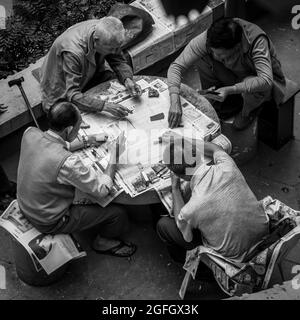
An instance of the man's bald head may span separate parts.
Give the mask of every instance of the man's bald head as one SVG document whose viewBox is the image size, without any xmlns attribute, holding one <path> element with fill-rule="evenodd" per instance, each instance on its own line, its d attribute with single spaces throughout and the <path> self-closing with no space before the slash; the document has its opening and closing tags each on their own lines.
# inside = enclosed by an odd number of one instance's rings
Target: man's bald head
<svg viewBox="0 0 300 320">
<path fill-rule="evenodd" d="M 99 42 L 103 45 L 121 46 L 123 43 L 125 39 L 125 30 L 121 21 L 121 20 L 118 19 L 114 17 L 108 16 L 110 17 L 105 17 L 101 18 L 95 27 L 95 30 L 93 36 L 95 43 Z"/>
</svg>

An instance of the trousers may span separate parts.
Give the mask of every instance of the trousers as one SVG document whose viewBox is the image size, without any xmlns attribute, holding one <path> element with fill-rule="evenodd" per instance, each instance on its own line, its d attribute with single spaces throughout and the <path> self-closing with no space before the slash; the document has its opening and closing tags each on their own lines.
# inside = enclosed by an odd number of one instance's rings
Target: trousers
<svg viewBox="0 0 300 320">
<path fill-rule="evenodd" d="M 199 230 L 193 230 L 193 239 L 190 243 L 185 241 L 181 232 L 178 228 L 176 224 L 175 219 L 170 217 L 165 216 L 161 217 L 157 224 L 156 229 L 158 235 L 161 239 L 166 245 L 171 258 L 177 262 L 183 263 L 185 261 L 186 251 L 191 250 L 198 246 L 202 244 L 202 239 L 201 234 Z"/>
<path fill-rule="evenodd" d="M 66 234 L 78 232 L 93 228 L 101 236 L 107 238 L 118 238 L 128 228 L 128 218 L 125 210 L 121 205 L 111 204 L 104 208 L 96 204 L 89 205 L 73 205 L 71 206 L 68 214 L 64 216 L 55 224 L 46 226 L 33 223 L 33 224 L 40 232 L 48 234 Z"/>
<path fill-rule="evenodd" d="M 221 102 L 210 100 L 220 119 L 225 119 L 231 117 L 240 112 L 242 112 L 243 116 L 248 116 L 254 110 L 259 107 L 265 102 L 271 100 L 272 94 L 272 90 L 268 90 L 263 92 L 250 93 L 246 93 L 235 95 L 231 95 L 226 98 L 224 102 Z M 208 56 L 204 56 L 197 64 L 198 72 L 199 72 L 202 89 L 208 89 L 212 87 L 221 88 L 219 87 L 231 86 L 241 81 L 235 74 L 221 63 Z M 254 75 L 250 75 L 244 79 L 256 76 Z"/>
</svg>

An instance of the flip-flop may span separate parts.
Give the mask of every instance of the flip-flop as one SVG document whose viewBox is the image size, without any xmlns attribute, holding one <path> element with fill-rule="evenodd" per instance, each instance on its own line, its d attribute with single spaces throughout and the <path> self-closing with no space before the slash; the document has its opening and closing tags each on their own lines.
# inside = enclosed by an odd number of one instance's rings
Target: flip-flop
<svg viewBox="0 0 300 320">
<path fill-rule="evenodd" d="M 93 250 L 99 254 L 104 254 L 119 257 L 129 257 L 133 255 L 136 251 L 137 247 L 136 245 L 132 243 L 128 243 L 121 240 L 119 240 L 120 242 L 119 244 L 107 250 L 100 250 L 93 248 Z M 117 253 L 119 252 L 117 251 L 126 246 L 132 249 L 127 253 Z"/>
</svg>

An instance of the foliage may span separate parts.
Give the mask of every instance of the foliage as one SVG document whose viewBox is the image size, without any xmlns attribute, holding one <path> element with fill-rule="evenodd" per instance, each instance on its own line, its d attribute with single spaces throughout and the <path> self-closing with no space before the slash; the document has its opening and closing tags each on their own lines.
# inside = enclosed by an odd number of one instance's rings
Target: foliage
<svg viewBox="0 0 300 320">
<path fill-rule="evenodd" d="M 58 36 L 71 25 L 84 20 L 102 17 L 106 15 L 112 5 L 116 3 L 116 0 L 17 0 L 14 5 L 14 15 L 7 19 L 7 28 L 4 30 L 0 30 L 0 79 L 5 77 L 15 71 L 19 71 L 25 68 L 31 63 L 44 56 L 57 36 Z"/>
</svg>

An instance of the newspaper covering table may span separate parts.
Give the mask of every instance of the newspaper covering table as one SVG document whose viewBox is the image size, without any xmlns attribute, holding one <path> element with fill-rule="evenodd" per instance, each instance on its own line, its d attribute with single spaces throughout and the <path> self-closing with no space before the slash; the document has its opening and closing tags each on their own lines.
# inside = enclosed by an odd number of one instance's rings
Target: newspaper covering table
<svg viewBox="0 0 300 320">
<path fill-rule="evenodd" d="M 90 128 L 82 129 L 80 134 L 96 134 L 102 132 L 106 132 L 108 136 L 108 141 L 100 146 L 77 151 L 83 158 L 87 166 L 91 166 L 99 172 L 104 172 L 109 160 L 109 155 L 106 150 L 108 143 L 124 131 L 127 138 L 127 143 L 125 151 L 120 157 L 120 162 L 115 175 L 113 191 L 106 197 L 102 199 L 89 196 L 77 191 L 75 203 L 84 203 L 95 202 L 104 207 L 108 204 L 123 191 L 133 198 L 151 190 L 156 190 L 162 201 L 170 212 L 170 196 L 166 191 L 170 186 L 170 172 L 162 162 L 164 146 L 159 140 L 163 133 L 168 131 L 169 94 L 165 83 L 158 78 L 149 83 L 143 79 L 138 82 L 142 89 L 142 96 L 138 98 L 130 97 L 124 86 L 112 81 L 107 96 L 100 92 L 95 95 L 102 99 L 121 104 L 128 108 L 131 112 L 125 119 L 117 120 L 111 117 L 98 114 L 84 113 L 82 116 L 84 121 Z M 220 133 L 220 125 L 191 104 L 191 103 L 181 96 L 181 102 L 183 110 L 182 127 L 171 130 L 185 137 L 188 132 L 191 137 L 197 135 L 198 139 L 215 142 L 225 149 L 231 149 L 230 141 Z M 156 90 L 155 96 L 149 94 Z"/>
<path fill-rule="evenodd" d="M 7 230 L 26 250 L 30 256 L 37 272 L 44 269 L 47 274 L 50 274 L 68 262 L 72 260 L 86 256 L 86 252 L 82 250 L 82 249 L 76 240 L 70 235 L 64 234 L 60 234 L 53 236 L 40 233 L 24 216 L 20 211 L 17 200 L 14 200 L 3 213 L 0 218 L 0 226 Z"/>
</svg>

